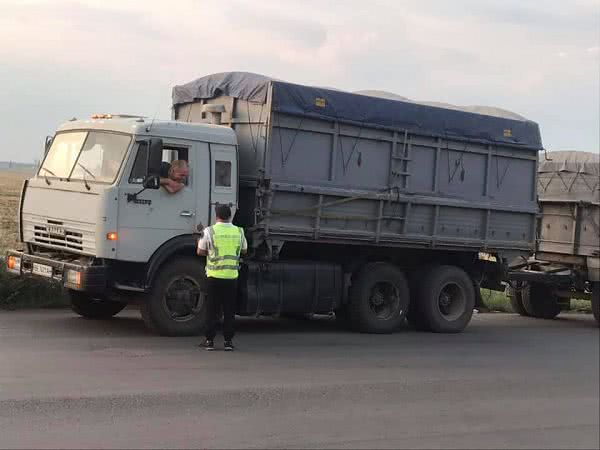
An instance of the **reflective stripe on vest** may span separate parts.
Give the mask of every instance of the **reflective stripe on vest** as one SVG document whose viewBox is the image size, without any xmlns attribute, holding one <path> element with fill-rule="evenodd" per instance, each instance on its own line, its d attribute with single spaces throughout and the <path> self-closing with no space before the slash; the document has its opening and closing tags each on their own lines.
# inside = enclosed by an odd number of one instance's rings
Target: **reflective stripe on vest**
<svg viewBox="0 0 600 450">
<path fill-rule="evenodd" d="M 238 277 L 240 254 L 243 241 L 243 229 L 232 225 L 218 223 L 208 228 L 209 236 L 209 245 L 208 254 L 206 262 L 206 271 L 207 277 L 226 279 L 235 279 Z"/>
</svg>

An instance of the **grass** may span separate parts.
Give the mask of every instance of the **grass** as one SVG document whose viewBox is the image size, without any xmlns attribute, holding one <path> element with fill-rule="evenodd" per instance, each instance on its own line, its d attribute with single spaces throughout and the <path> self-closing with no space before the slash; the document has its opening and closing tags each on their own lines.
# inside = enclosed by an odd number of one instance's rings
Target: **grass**
<svg viewBox="0 0 600 450">
<path fill-rule="evenodd" d="M 56 284 L 50 284 L 44 281 L 31 278 L 27 278 L 15 277 L 7 274 L 4 264 L 0 264 L 0 309 L 11 310 L 29 308 L 59 308 L 68 306 L 68 301 L 61 286 Z"/>
<path fill-rule="evenodd" d="M 481 289 L 481 293 L 484 305 L 491 312 L 501 312 L 512 313 L 513 311 L 510 303 L 510 299 L 503 293 L 486 289 Z M 585 313 L 591 314 L 591 302 L 589 301 L 577 299 L 571 299 L 571 307 L 570 312 Z"/>
</svg>

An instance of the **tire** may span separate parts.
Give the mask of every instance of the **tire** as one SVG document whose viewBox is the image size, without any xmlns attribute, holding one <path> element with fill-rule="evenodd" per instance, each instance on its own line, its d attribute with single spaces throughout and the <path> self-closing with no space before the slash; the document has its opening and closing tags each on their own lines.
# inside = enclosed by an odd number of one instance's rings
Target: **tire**
<svg viewBox="0 0 600 450">
<path fill-rule="evenodd" d="M 363 267 L 355 276 L 349 294 L 348 319 L 352 329 L 362 332 L 383 334 L 384 333 L 391 333 L 399 328 L 405 319 L 410 301 L 410 294 L 408 284 L 404 273 L 395 266 L 385 263 L 372 263 Z"/>
<path fill-rule="evenodd" d="M 522 291 L 522 286 L 520 285 L 516 288 L 509 285 L 507 291 L 507 295 L 508 295 L 513 312 L 514 312 L 522 316 L 528 317 L 529 315 L 526 310 L 523 304 Z"/>
<path fill-rule="evenodd" d="M 163 336 L 192 336 L 202 333 L 206 324 L 205 302 L 206 298 L 206 279 L 203 262 L 200 258 L 188 257 L 179 257 L 165 263 L 153 282 L 150 290 L 140 308 L 142 317 L 147 327 L 151 330 Z"/>
<path fill-rule="evenodd" d="M 110 301 L 101 296 L 97 296 L 84 292 L 72 290 L 68 290 L 68 295 L 70 300 L 71 308 L 75 313 L 87 319 L 98 320 L 110 319 L 124 309 L 128 305 L 125 303 Z"/>
<path fill-rule="evenodd" d="M 426 323 L 429 330 L 438 333 L 457 333 L 463 331 L 470 321 L 472 316 L 475 303 L 475 294 L 472 280 L 464 270 L 455 266 L 443 265 L 428 268 L 418 286 L 418 294 L 415 300 L 420 303 L 416 308 L 421 311 L 422 318 Z"/>
<path fill-rule="evenodd" d="M 525 285 L 522 291 L 522 299 L 524 308 L 530 317 L 548 319 L 553 319 L 559 314 L 561 309 L 558 296 L 554 295 L 552 287 L 537 283 L 532 283 Z"/>
<path fill-rule="evenodd" d="M 592 305 L 592 309 L 593 315 L 596 321 L 598 326 L 600 327 L 600 282 L 592 282 L 592 299 L 591 301 Z"/>
</svg>

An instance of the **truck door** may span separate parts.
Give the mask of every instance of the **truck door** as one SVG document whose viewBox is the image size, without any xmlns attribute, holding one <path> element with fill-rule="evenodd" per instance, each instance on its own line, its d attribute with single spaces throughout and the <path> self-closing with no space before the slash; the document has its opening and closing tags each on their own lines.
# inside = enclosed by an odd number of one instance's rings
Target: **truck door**
<svg viewBox="0 0 600 450">
<path fill-rule="evenodd" d="M 142 173 L 146 158 L 143 151 L 137 153 L 130 171 L 124 174 L 119 201 L 118 233 L 119 237 L 117 249 L 119 260 L 146 262 L 158 247 L 172 238 L 181 235 L 193 233 L 205 214 L 198 216 L 196 196 L 198 188 L 203 189 L 202 182 L 206 183 L 206 174 L 201 174 L 201 165 L 203 157 L 205 169 L 208 162 L 208 149 L 206 144 L 196 142 L 164 138 L 163 165 L 166 172 L 162 175 L 167 176 L 169 165 L 178 160 L 187 161 L 189 168 L 189 175 L 183 188 L 175 193 L 170 193 L 162 187 L 157 190 L 145 190 L 134 199 L 129 195 L 140 191 L 142 179 L 138 174 Z"/>
<path fill-rule="evenodd" d="M 215 204 L 225 204 L 230 205 L 233 218 L 237 209 L 238 196 L 237 153 L 236 147 L 232 145 L 217 144 L 211 143 L 210 146 L 211 171 L 211 188 L 210 211 L 211 225 L 215 220 Z"/>
</svg>

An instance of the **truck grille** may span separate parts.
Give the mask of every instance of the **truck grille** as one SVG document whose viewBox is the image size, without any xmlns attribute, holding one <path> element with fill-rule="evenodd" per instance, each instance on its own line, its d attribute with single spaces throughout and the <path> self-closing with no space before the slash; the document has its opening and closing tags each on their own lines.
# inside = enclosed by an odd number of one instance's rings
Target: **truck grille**
<svg viewBox="0 0 600 450">
<path fill-rule="evenodd" d="M 23 214 L 23 229 L 25 241 L 34 243 L 53 248 L 67 250 L 75 252 L 94 255 L 95 251 L 95 226 L 92 224 L 67 220 L 50 219 L 30 214 Z"/>
<path fill-rule="evenodd" d="M 83 233 L 75 231 L 65 230 L 63 222 L 53 221 L 48 221 L 50 226 L 36 225 L 34 227 L 35 243 L 54 245 L 81 251 L 83 250 Z"/>
</svg>

